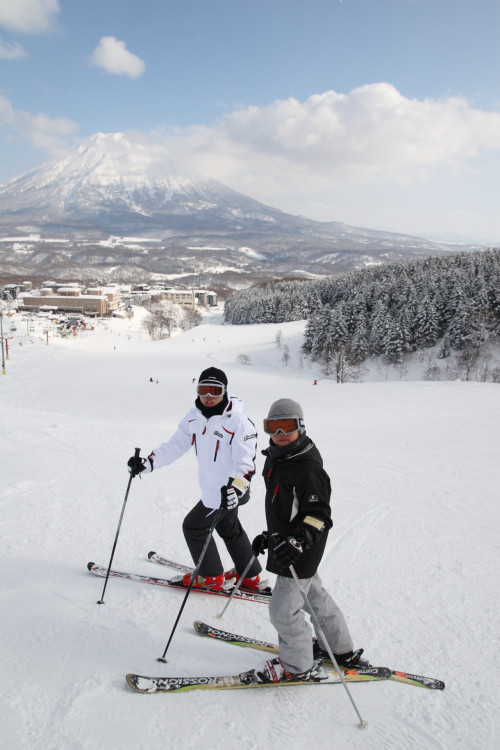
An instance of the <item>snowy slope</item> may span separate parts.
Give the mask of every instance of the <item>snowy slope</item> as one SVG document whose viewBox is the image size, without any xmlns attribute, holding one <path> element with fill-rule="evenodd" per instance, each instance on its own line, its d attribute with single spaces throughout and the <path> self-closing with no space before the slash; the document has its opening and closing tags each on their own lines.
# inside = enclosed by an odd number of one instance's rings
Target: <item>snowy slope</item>
<svg viewBox="0 0 500 750">
<path fill-rule="evenodd" d="M 0 440 L 2 458 L 0 568 L 2 658 L 0 724 L 0 747 L 18 750 L 146 750 L 159 747 L 228 749 L 327 747 L 411 750 L 415 748 L 492 750 L 499 746 L 498 566 L 500 473 L 498 466 L 500 387 L 494 384 L 435 382 L 372 382 L 339 385 L 323 379 L 314 387 L 315 372 L 297 356 L 304 324 L 241 327 L 221 326 L 216 320 L 165 342 L 150 342 L 136 317 L 131 323 L 117 320 L 66 340 L 24 335 L 20 324 L 1 387 Z M 163 652 L 182 600 L 179 593 L 110 578 L 104 607 L 95 605 L 104 584 L 85 570 L 89 559 L 107 565 L 127 485 L 126 461 L 137 445 L 145 453 L 169 436 L 193 400 L 193 379 L 208 364 L 222 366 L 258 428 L 272 400 L 287 395 L 303 403 L 308 432 L 318 444 L 333 482 L 334 528 L 321 569 L 323 580 L 344 609 L 355 641 L 375 663 L 444 679 L 447 686 L 442 694 L 390 682 L 352 685 L 351 691 L 370 729 L 360 731 L 351 705 L 341 686 L 159 696 L 137 696 L 124 683 L 125 672 L 195 675 L 238 672 L 263 662 L 262 654 L 200 639 L 191 628 L 195 618 L 217 625 L 222 599 L 191 595 L 164 665 L 155 660 Z M 151 548 L 190 562 L 181 531 L 182 518 L 198 498 L 194 456 L 189 454 L 172 467 L 132 482 L 114 562 L 117 568 L 163 575 L 145 556 Z M 265 606 L 233 601 L 223 620 L 226 629 L 275 640 Z M 263 529 L 263 482 L 257 473 L 251 502 L 240 515 L 251 537 Z M 280 329 L 292 356 L 286 368 L 274 338 Z M 249 367 L 236 363 L 242 352 L 250 357 Z"/>
</svg>

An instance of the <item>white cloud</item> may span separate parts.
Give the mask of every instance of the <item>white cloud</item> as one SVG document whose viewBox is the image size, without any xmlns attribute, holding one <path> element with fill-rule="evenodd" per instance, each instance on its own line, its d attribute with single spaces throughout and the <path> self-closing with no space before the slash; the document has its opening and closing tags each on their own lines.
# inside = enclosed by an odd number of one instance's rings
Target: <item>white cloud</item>
<svg viewBox="0 0 500 750">
<path fill-rule="evenodd" d="M 459 171 L 465 169 L 469 160 L 485 149 L 500 149 L 500 113 L 475 110 L 461 97 L 419 100 L 406 98 L 387 82 L 362 86 L 344 94 L 331 91 L 311 96 L 305 101 L 295 99 L 279 100 L 266 107 L 252 106 L 232 112 L 211 126 L 202 126 L 169 134 L 168 147 L 195 168 L 242 190 L 269 199 L 292 190 L 299 195 L 346 185 L 389 182 L 407 186 L 427 182 L 438 170 Z"/>
<path fill-rule="evenodd" d="M 24 33 L 40 33 L 48 31 L 52 28 L 57 15 L 60 9 L 59 4 L 59 0 L 0 0 L 0 25 L 9 30 Z"/>
<path fill-rule="evenodd" d="M 111 74 L 121 74 L 126 75 L 132 78 L 138 78 L 145 72 L 146 66 L 142 59 L 128 50 L 125 43 L 112 36 L 106 36 L 102 38 L 92 54 L 91 61 L 92 64 L 102 68 Z"/>
<path fill-rule="evenodd" d="M 68 118 L 61 117 L 57 118 L 52 118 L 43 113 L 34 114 L 21 110 L 15 110 L 8 99 L 0 93 L 0 127 L 8 139 L 15 140 L 23 139 L 29 142 L 31 146 L 42 149 L 52 155 L 57 155 L 67 151 L 69 138 L 77 133 L 79 126 Z"/>
<path fill-rule="evenodd" d="M 0 59 L 10 60 L 19 59 L 26 57 L 26 53 L 22 47 L 19 43 L 4 43 L 0 37 Z"/>
<path fill-rule="evenodd" d="M 28 139 L 32 146 L 39 148 L 49 153 L 54 156 L 58 154 L 63 153 L 68 150 L 68 137 L 76 134 L 79 126 L 74 122 L 68 118 L 61 117 L 55 118 L 51 118 L 45 114 L 41 113 L 34 115 L 30 113 L 21 111 L 17 113 L 17 120 L 16 124 L 18 133 Z"/>
<path fill-rule="evenodd" d="M 0 93 L 0 127 L 11 124 L 15 121 L 16 117 L 14 111 L 10 102 L 5 96 Z"/>
</svg>

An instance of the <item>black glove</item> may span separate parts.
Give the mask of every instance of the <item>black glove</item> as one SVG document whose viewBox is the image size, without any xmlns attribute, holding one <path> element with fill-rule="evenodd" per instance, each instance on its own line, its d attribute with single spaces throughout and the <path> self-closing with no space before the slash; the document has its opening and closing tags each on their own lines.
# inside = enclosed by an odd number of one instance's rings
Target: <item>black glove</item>
<svg viewBox="0 0 500 750">
<path fill-rule="evenodd" d="M 256 557 L 260 554 L 263 554 L 268 547 L 269 546 L 268 541 L 268 535 L 267 531 L 263 531 L 262 533 L 255 537 L 252 543 L 252 549 L 253 553 Z"/>
<path fill-rule="evenodd" d="M 273 543 L 272 554 L 279 567 L 286 568 L 295 564 L 302 554 L 304 548 L 302 540 L 296 538 L 292 536 L 282 537 L 278 534 L 274 533 L 272 541 Z"/>
<path fill-rule="evenodd" d="M 128 470 L 132 477 L 139 475 L 147 469 L 147 459 L 134 455 L 128 460 L 127 464 L 129 468 Z"/>
</svg>

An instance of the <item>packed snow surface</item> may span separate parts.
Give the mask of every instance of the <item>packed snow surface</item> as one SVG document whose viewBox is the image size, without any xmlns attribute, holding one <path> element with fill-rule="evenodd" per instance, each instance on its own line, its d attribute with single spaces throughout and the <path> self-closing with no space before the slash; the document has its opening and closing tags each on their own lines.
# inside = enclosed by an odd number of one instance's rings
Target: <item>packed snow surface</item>
<svg viewBox="0 0 500 750">
<path fill-rule="evenodd" d="M 492 750 L 500 747 L 498 626 L 500 505 L 499 499 L 500 385 L 492 383 L 385 380 L 337 385 L 299 357 L 304 323 L 233 327 L 208 319 L 206 324 L 166 341 L 152 342 L 142 329 L 139 312 L 132 320 L 113 320 L 63 340 L 18 323 L 10 343 L 6 374 L 1 376 L 0 442 L 2 455 L 0 573 L 2 655 L 0 747 L 12 750 L 148 750 L 154 748 L 238 750 L 326 747 L 380 750 Z M 121 511 L 125 507 L 113 567 L 161 577 L 170 572 L 147 561 L 149 549 L 190 563 L 181 528 L 183 517 L 199 497 L 193 453 L 152 475 L 132 480 L 126 505 L 127 460 L 138 446 L 144 455 L 170 436 L 194 400 L 194 379 L 208 365 L 223 367 L 259 431 L 259 449 L 267 445 L 260 425 L 272 400 L 291 396 L 303 405 L 307 430 L 320 449 L 333 484 L 333 529 L 320 571 L 325 584 L 344 610 L 357 648 L 363 646 L 372 663 L 444 679 L 443 693 L 391 682 L 350 685 L 351 693 L 369 728 L 363 732 L 343 686 L 194 693 L 152 696 L 135 694 L 125 683 L 125 674 L 189 676 L 234 674 L 262 663 L 266 655 L 199 637 L 191 625 L 196 618 L 235 632 L 275 641 L 265 605 L 233 601 L 222 621 L 216 618 L 226 600 L 192 593 L 167 654 L 168 664 L 159 663 L 182 602 L 181 592 L 110 578 L 103 606 L 97 606 L 104 580 L 87 573 L 87 561 L 108 565 Z M 251 538 L 264 528 L 262 458 L 260 451 L 250 501 L 239 514 Z M 291 356 L 286 367 L 275 336 L 279 330 Z M 231 563 L 219 540 L 226 566 Z"/>
</svg>

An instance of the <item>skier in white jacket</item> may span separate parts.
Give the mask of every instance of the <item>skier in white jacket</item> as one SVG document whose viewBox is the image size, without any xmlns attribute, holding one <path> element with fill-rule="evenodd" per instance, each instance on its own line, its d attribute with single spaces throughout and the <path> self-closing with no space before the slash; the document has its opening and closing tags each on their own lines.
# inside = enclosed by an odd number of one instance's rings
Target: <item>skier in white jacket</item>
<svg viewBox="0 0 500 750">
<path fill-rule="evenodd" d="M 134 476 L 142 472 L 147 473 L 171 464 L 193 447 L 198 461 L 198 477 L 202 498 L 187 515 L 183 523 L 183 530 L 194 564 L 198 563 L 213 521 L 213 515 L 221 505 L 222 509 L 215 529 L 222 539 L 234 564 L 234 569 L 225 573 L 213 535 L 205 552 L 194 586 L 217 590 L 236 584 L 253 555 L 252 547 L 238 517 L 238 506 L 247 502 L 250 494 L 250 482 L 255 470 L 257 435 L 254 424 L 244 414 L 242 401 L 227 392 L 227 377 L 221 369 L 210 367 L 202 372 L 199 378 L 195 404 L 181 421 L 172 437 L 150 453 L 147 459 L 133 457 L 128 460 L 129 471 Z M 261 566 L 256 558 L 241 583 L 243 587 L 258 590 L 266 585 L 260 578 Z M 181 578 L 189 586 L 190 573 Z"/>
</svg>

